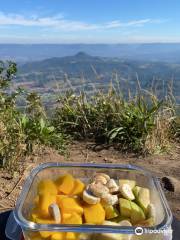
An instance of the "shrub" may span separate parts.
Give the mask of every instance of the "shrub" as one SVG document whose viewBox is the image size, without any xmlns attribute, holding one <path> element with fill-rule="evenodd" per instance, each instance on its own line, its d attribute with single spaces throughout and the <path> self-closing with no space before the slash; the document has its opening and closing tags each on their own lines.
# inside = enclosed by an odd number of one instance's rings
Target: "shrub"
<svg viewBox="0 0 180 240">
<path fill-rule="evenodd" d="M 153 152 L 157 146 L 164 150 L 165 146 L 165 139 L 169 143 L 170 126 L 173 118 L 173 107 L 168 106 L 168 102 L 158 100 L 155 95 L 146 91 L 144 94 L 141 90 L 135 96 L 128 99 L 124 98 L 120 92 L 116 92 L 111 86 L 108 93 L 99 92 L 96 96 L 88 97 L 85 93 L 81 93 L 78 97 L 71 92 L 67 93 L 63 97 L 61 96 L 58 101 L 59 103 L 54 116 L 54 124 L 58 130 L 70 134 L 77 139 L 83 139 L 85 138 L 95 140 L 100 143 L 114 143 L 120 150 L 132 150 L 138 152 Z M 155 144 L 152 144 L 154 138 L 156 139 Z M 165 116 L 168 116 L 168 121 L 166 122 Z M 166 131 L 163 132 L 164 127 L 166 127 Z"/>
<path fill-rule="evenodd" d="M 16 64 L 11 62 L 5 63 L 1 62 L 0 65 L 0 164 L 7 167 L 11 168 L 15 167 L 18 160 L 25 156 L 27 154 L 32 153 L 35 146 L 40 145 L 44 145 L 53 147 L 62 152 L 65 150 L 66 142 L 66 135 L 59 133 L 57 133 L 55 128 L 52 125 L 50 121 L 47 117 L 44 109 L 42 105 L 41 100 L 37 93 L 27 93 L 26 100 L 27 105 L 25 107 L 24 113 L 19 110 L 16 105 L 17 96 L 18 97 L 22 95 L 22 90 L 18 89 L 13 92 L 10 91 L 10 87 L 15 74 L 17 70 L 16 68 Z"/>
</svg>

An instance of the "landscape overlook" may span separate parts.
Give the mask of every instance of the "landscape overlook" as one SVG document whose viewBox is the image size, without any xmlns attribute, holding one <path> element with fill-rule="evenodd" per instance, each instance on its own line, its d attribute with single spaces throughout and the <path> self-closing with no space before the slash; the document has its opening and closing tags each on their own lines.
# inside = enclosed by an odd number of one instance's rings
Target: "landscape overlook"
<svg viewBox="0 0 180 240">
<path fill-rule="evenodd" d="M 138 0 L 134 1 L 74 0 L 7 0 L 0 3 L 0 240 L 149 240 L 180 240 L 180 30 L 180 0 L 174 0 Z"/>
</svg>

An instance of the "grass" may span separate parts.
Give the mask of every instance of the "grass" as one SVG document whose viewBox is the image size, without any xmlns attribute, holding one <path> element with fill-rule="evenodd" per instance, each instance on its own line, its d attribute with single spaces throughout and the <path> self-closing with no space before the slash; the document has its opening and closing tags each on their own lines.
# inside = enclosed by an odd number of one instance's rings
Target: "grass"
<svg viewBox="0 0 180 240">
<path fill-rule="evenodd" d="M 84 92 L 76 94 L 72 91 L 59 95 L 57 108 L 53 109 L 54 114 L 48 115 L 44 107 L 38 94 L 34 92 L 26 92 L 19 89 L 12 90 L 12 83 L 17 70 L 15 63 L 9 62 L 8 63 L 0 62 L 0 166 L 7 167 L 12 170 L 16 167 L 18 161 L 42 146 L 49 146 L 56 149 L 63 154 L 66 150 L 69 139 L 89 139 L 98 143 L 112 144 L 121 151 L 130 151 L 137 152 L 142 154 L 147 153 L 151 154 L 166 151 L 171 147 L 173 141 L 180 139 L 180 119 L 176 108 L 176 104 L 171 93 L 162 100 L 158 99 L 155 93 L 143 90 L 138 82 L 138 88 L 136 94 L 132 95 L 129 91 L 129 97 L 124 97 L 118 85 L 110 84 L 108 92 L 97 91 L 91 97 Z M 25 107 L 23 111 L 18 108 L 16 104 L 18 98 L 25 98 Z"/>
<path fill-rule="evenodd" d="M 154 153 L 158 151 L 163 151 L 169 148 L 171 141 L 174 137 L 172 130 L 172 126 L 176 117 L 176 114 L 174 108 L 174 104 L 171 98 L 167 98 L 163 101 L 158 99 L 152 92 L 144 91 L 141 88 L 134 97 L 125 98 L 120 91 L 116 91 L 111 84 L 108 93 L 99 92 L 95 95 L 89 98 L 84 92 L 80 93 L 78 96 L 71 92 L 67 93 L 59 98 L 59 105 L 56 110 L 53 123 L 59 132 L 64 132 L 71 135 L 76 139 L 90 139 L 99 143 L 112 143 L 121 150 L 126 151 L 133 151 L 143 153 Z"/>
</svg>

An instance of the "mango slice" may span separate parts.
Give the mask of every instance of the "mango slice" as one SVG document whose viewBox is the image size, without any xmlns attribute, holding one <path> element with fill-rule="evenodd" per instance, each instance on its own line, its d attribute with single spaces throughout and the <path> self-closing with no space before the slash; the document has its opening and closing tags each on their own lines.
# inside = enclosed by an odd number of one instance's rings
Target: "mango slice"
<svg viewBox="0 0 180 240">
<path fill-rule="evenodd" d="M 83 207 L 81 206 L 79 201 L 77 200 L 79 199 L 68 197 L 64 198 L 60 201 L 60 207 L 63 213 L 70 213 L 75 212 L 82 215 L 84 210 L 83 211 Z"/>
<path fill-rule="evenodd" d="M 51 235 L 51 240 L 64 240 L 65 238 L 65 233 L 63 232 L 56 232 Z"/>
<path fill-rule="evenodd" d="M 71 193 L 71 195 L 78 195 L 82 194 L 82 193 L 85 188 L 85 184 L 78 179 L 77 178 L 74 182 L 74 187 Z"/>
<path fill-rule="evenodd" d="M 149 204 L 150 204 L 150 192 L 148 188 L 140 188 L 137 199 L 138 204 L 139 204 L 144 211 L 146 213 L 147 213 L 147 209 Z"/>
<path fill-rule="evenodd" d="M 63 224 L 82 224 L 82 217 L 78 214 L 74 212 L 73 212 L 70 217 L 63 220 Z"/>
<path fill-rule="evenodd" d="M 84 212 L 85 222 L 91 224 L 102 224 L 104 222 L 105 218 L 105 211 L 101 204 L 99 203 L 94 205 L 90 205 L 86 204 L 84 207 Z"/>
<path fill-rule="evenodd" d="M 111 219 L 117 217 L 119 214 L 116 208 L 115 209 L 112 205 L 108 205 L 104 207 L 105 211 L 105 218 L 107 219 Z"/>
<path fill-rule="evenodd" d="M 67 232 L 66 235 L 66 240 L 76 240 L 78 236 L 78 234 L 73 232 Z"/>
<path fill-rule="evenodd" d="M 73 175 L 67 174 L 63 176 L 56 180 L 56 184 L 59 192 L 61 192 L 65 194 L 70 194 L 72 191 L 74 187 L 74 178 L 71 176 Z"/>
<path fill-rule="evenodd" d="M 120 212 L 123 217 L 125 217 L 129 218 L 131 215 L 131 202 L 129 200 L 122 198 L 120 198 L 119 201 Z"/>
<path fill-rule="evenodd" d="M 46 231 L 41 231 L 39 232 L 41 237 L 47 239 L 45 238 L 49 238 L 52 234 L 52 232 Z"/>
<path fill-rule="evenodd" d="M 50 217 L 48 209 L 50 204 L 55 203 L 56 203 L 56 195 L 52 195 L 49 193 L 42 193 L 44 194 L 40 194 L 39 197 L 39 202 L 38 207 L 39 207 L 38 211 L 40 215 L 41 216 L 46 218 Z"/>
<path fill-rule="evenodd" d="M 37 192 L 38 190 L 38 194 L 49 193 L 55 195 L 56 195 L 58 191 L 57 192 L 57 188 L 55 184 L 52 180 L 48 179 L 45 179 L 39 182 Z"/>
</svg>

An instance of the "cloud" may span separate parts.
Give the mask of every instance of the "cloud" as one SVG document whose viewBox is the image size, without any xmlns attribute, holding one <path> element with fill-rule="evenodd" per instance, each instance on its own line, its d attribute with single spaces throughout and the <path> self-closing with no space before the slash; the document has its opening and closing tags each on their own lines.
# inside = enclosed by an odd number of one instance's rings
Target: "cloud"
<svg viewBox="0 0 180 240">
<path fill-rule="evenodd" d="M 32 27 L 30 26 L 37 27 L 46 27 L 64 31 L 76 31 L 97 30 L 101 30 L 114 29 L 124 27 L 138 27 L 146 25 L 144 24 L 157 23 L 161 23 L 161 20 L 155 19 L 146 19 L 134 20 L 126 22 L 122 22 L 118 20 L 114 20 L 114 21 L 97 24 L 88 23 L 81 21 L 77 21 L 65 19 L 62 14 L 54 15 L 56 16 L 45 17 L 33 16 L 27 17 L 23 15 L 15 14 L 6 14 L 2 12 L 0 12 L 0 26 L 21 26 Z"/>
</svg>

